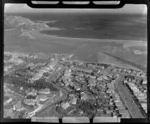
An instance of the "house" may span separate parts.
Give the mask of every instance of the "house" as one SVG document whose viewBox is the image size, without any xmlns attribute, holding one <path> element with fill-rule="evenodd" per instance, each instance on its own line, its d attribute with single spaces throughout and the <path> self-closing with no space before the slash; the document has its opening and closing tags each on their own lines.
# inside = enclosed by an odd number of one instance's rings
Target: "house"
<svg viewBox="0 0 150 124">
<path fill-rule="evenodd" d="M 73 85 L 75 89 L 79 91 L 80 89 L 80 84 L 79 84 L 75 82 L 73 82 Z"/>
<path fill-rule="evenodd" d="M 124 114 L 122 114 L 122 118 L 130 118 L 130 114 L 128 113 Z"/>
<path fill-rule="evenodd" d="M 75 105 L 77 103 L 77 99 L 75 96 L 71 97 L 70 102 L 70 103 Z"/>
<path fill-rule="evenodd" d="M 102 79 L 103 81 L 102 77 L 98 77 L 97 80 L 101 81 Z M 99 81 L 99 83 L 100 83 L 100 82 Z"/>
<path fill-rule="evenodd" d="M 40 94 L 50 94 L 50 89 L 48 88 L 44 88 L 46 89 L 42 89 L 37 92 Z"/>
<path fill-rule="evenodd" d="M 111 114 L 100 115 L 103 117 L 111 117 L 112 119 L 112 114 L 110 113 Z"/>
<path fill-rule="evenodd" d="M 141 103 L 141 105 L 143 108 L 147 108 L 147 103 Z"/>
<path fill-rule="evenodd" d="M 61 103 L 61 105 L 63 109 L 67 109 L 70 105 L 70 103 L 68 102 L 65 102 Z"/>
<path fill-rule="evenodd" d="M 96 86 L 96 80 L 91 79 L 90 81 L 89 79 L 89 83 L 88 86 Z"/>
<path fill-rule="evenodd" d="M 32 89 L 32 91 L 26 94 L 29 95 L 36 96 L 37 95 L 37 91 L 34 89 Z"/>
<path fill-rule="evenodd" d="M 121 115 L 128 114 L 129 114 L 128 111 L 129 110 L 119 110 L 119 112 Z"/>
<path fill-rule="evenodd" d="M 109 115 L 113 113 L 113 111 L 111 110 L 107 110 L 106 113 L 107 114 Z"/>
<path fill-rule="evenodd" d="M 107 111 L 109 110 L 109 107 L 108 106 L 104 106 L 104 110 Z"/>
<path fill-rule="evenodd" d="M 33 99 L 24 99 L 24 103 L 27 105 L 35 105 L 35 102 L 37 102 Z"/>
<path fill-rule="evenodd" d="M 142 84 L 147 84 L 147 79 L 144 79 L 142 82 Z"/>
<path fill-rule="evenodd" d="M 39 101 L 43 102 L 47 100 L 49 98 L 45 95 L 39 95 L 38 97 Z"/>
<path fill-rule="evenodd" d="M 13 110 L 17 110 L 21 108 L 22 106 L 21 102 L 19 101 L 14 105 L 13 106 Z"/>
<path fill-rule="evenodd" d="M 114 110 L 114 106 L 112 104 L 110 107 L 109 105 L 109 110 Z"/>
<path fill-rule="evenodd" d="M 97 112 L 102 113 L 105 111 L 102 109 L 97 109 Z"/>
<path fill-rule="evenodd" d="M 126 109 L 125 106 L 118 106 L 116 107 L 120 110 L 125 110 Z"/>
<path fill-rule="evenodd" d="M 117 107 L 122 106 L 124 106 L 122 102 L 115 102 L 115 104 Z"/>
<path fill-rule="evenodd" d="M 81 100 L 86 100 L 88 97 L 86 93 L 85 92 L 81 92 Z"/>
</svg>

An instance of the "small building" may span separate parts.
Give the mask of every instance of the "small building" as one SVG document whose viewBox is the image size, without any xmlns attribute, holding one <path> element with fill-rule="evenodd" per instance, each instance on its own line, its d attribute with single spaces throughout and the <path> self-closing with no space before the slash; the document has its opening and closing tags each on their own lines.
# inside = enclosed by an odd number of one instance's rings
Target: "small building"
<svg viewBox="0 0 150 124">
<path fill-rule="evenodd" d="M 117 107 L 120 106 L 124 106 L 122 102 L 115 102 L 115 104 Z"/>
<path fill-rule="evenodd" d="M 88 97 L 86 93 L 85 92 L 81 92 L 81 100 L 86 100 Z"/>
<path fill-rule="evenodd" d="M 89 86 L 96 86 L 96 80 L 92 79 L 89 81 Z"/>
<path fill-rule="evenodd" d="M 37 95 L 37 91 L 34 89 L 32 89 L 31 92 L 30 92 L 26 95 L 30 95 L 35 96 Z"/>
<path fill-rule="evenodd" d="M 147 103 L 141 103 L 141 105 L 144 109 L 144 107 L 147 108 Z"/>
<path fill-rule="evenodd" d="M 142 82 L 142 84 L 147 84 L 147 79 L 144 79 Z"/>
<path fill-rule="evenodd" d="M 98 114 L 99 113 L 103 113 L 105 111 L 102 109 L 97 109 Z"/>
<path fill-rule="evenodd" d="M 77 103 L 77 99 L 74 95 L 72 98 L 71 96 L 70 103 L 74 105 Z"/>
<path fill-rule="evenodd" d="M 13 110 L 17 110 L 21 108 L 22 106 L 21 102 L 19 101 L 14 105 L 13 106 Z"/>
<path fill-rule="evenodd" d="M 112 104 L 110 107 L 109 105 L 109 110 L 114 110 L 114 106 Z"/>
<path fill-rule="evenodd" d="M 61 105 L 63 109 L 67 109 L 70 105 L 71 104 L 67 102 L 63 102 L 62 104 L 61 102 Z"/>
<path fill-rule="evenodd" d="M 118 106 L 117 108 L 120 110 L 125 110 L 126 109 L 125 106 Z"/>
<path fill-rule="evenodd" d="M 113 111 L 112 110 L 108 110 L 107 109 L 106 114 L 110 114 L 109 115 L 113 113 Z"/>
<path fill-rule="evenodd" d="M 119 112 L 121 115 L 128 114 L 129 114 L 128 111 L 129 110 L 119 110 Z"/>
<path fill-rule="evenodd" d="M 40 94 L 50 94 L 50 89 L 48 88 L 44 88 L 46 89 L 42 89 L 37 92 Z"/>
<path fill-rule="evenodd" d="M 106 111 L 110 110 L 109 109 L 109 107 L 105 106 L 104 109 Z"/>
<path fill-rule="evenodd" d="M 37 102 L 33 99 L 24 99 L 24 103 L 27 105 L 35 105 L 35 102 Z"/>
<path fill-rule="evenodd" d="M 128 114 L 124 114 L 123 113 L 122 118 L 130 118 L 130 115 Z"/>
<path fill-rule="evenodd" d="M 39 100 L 43 102 L 47 100 L 49 98 L 45 95 L 41 95 L 39 98 Z"/>
</svg>

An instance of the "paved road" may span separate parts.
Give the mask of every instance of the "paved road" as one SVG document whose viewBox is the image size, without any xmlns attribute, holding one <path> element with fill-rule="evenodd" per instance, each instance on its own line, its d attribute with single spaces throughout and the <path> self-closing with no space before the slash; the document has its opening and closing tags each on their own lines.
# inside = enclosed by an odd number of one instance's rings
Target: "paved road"
<svg viewBox="0 0 150 124">
<path fill-rule="evenodd" d="M 120 95 L 125 105 L 128 109 L 129 112 L 133 119 L 134 118 L 145 118 L 142 113 L 141 111 L 135 102 L 132 96 L 132 95 L 127 87 L 123 85 L 122 81 L 124 77 L 124 75 L 123 74 L 119 74 L 121 76 L 116 80 L 115 84 L 114 84 Z M 67 94 L 66 90 L 52 83 L 53 85 L 63 92 L 63 97 L 56 96 L 59 98 L 53 103 L 55 103 L 61 100 L 61 99 L 65 99 L 66 97 L 66 92 Z M 40 113 L 48 109 L 52 104 L 47 104 L 47 106 L 43 107 L 45 108 L 41 110 Z M 57 73 L 57 71 L 54 71 L 54 73 Z M 113 72 L 108 71 L 111 73 Z M 115 73 L 117 74 L 119 73 Z"/>
<path fill-rule="evenodd" d="M 41 112 L 47 109 L 47 107 L 48 107 L 53 104 L 55 98 L 56 99 L 59 97 L 57 95 L 53 95 L 48 101 L 47 100 L 43 106 L 40 106 L 35 110 L 30 113 L 29 114 L 27 118 L 29 118 L 35 115 L 37 111 L 38 112 Z"/>
<path fill-rule="evenodd" d="M 124 76 L 130 75 L 131 74 L 122 73 L 114 72 L 110 71 L 110 68 L 106 70 L 108 73 L 117 74 L 119 75 L 119 77 L 114 84 L 114 85 L 118 91 L 125 105 L 128 109 L 129 112 L 133 119 L 134 118 L 145 118 L 137 104 L 136 104 L 132 95 L 130 91 L 126 85 L 123 85 Z M 141 77 L 139 77 L 135 75 L 132 75 L 139 79 L 143 78 Z"/>
<path fill-rule="evenodd" d="M 67 98 L 67 97 L 64 93 L 62 97 L 62 93 L 59 94 L 61 95 L 56 95 L 51 99 L 48 100 L 41 109 L 37 112 L 35 116 L 37 116 L 42 113 L 48 109 L 54 104 L 62 100 Z"/>
<path fill-rule="evenodd" d="M 128 109 L 129 112 L 133 119 L 134 118 L 145 118 L 142 113 L 141 111 L 133 99 L 132 95 L 129 90 L 126 86 L 124 86 L 122 82 L 123 76 L 120 76 L 115 83 L 116 84 L 114 84 L 120 95 L 125 105 Z"/>
<path fill-rule="evenodd" d="M 141 111 L 137 105 L 134 101 L 132 95 L 127 87 L 123 85 L 122 81 L 123 79 L 124 74 L 119 74 L 120 76 L 115 83 L 116 84 L 114 84 L 120 95 L 123 100 L 123 101 L 125 105 L 128 109 L 129 112 L 133 118 L 144 118 L 143 113 L 142 115 Z M 39 113 L 41 113 L 48 109 L 51 105 L 63 99 L 66 99 L 67 95 L 65 94 L 67 94 L 66 90 L 60 87 L 55 84 L 51 83 L 54 87 L 58 88 L 62 93 L 60 96 L 60 94 L 55 96 L 51 99 L 48 100 L 44 105 L 38 112 Z M 18 70 L 19 69 L 25 65 L 29 63 L 27 62 L 25 62 L 23 63 L 15 69 L 10 71 L 5 74 L 4 75 L 4 76 L 14 73 L 14 71 Z M 55 75 L 58 72 L 57 69 L 56 69 L 51 76 Z M 107 72 L 114 73 L 116 72 L 112 72 L 109 70 L 107 70 Z M 118 74 L 117 72 L 116 74 Z"/>
<path fill-rule="evenodd" d="M 67 94 L 66 96 L 67 93 L 64 89 L 60 87 L 53 83 L 51 83 L 51 77 L 52 77 L 59 72 L 59 71 L 65 69 L 63 68 L 60 69 L 56 68 L 55 69 L 51 75 L 49 79 L 50 83 L 56 88 L 59 89 L 60 93 L 59 91 L 58 94 L 55 95 L 47 101 L 46 101 L 44 105 L 39 107 L 39 108 L 29 114 L 27 118 L 29 118 L 35 115 L 37 113 L 35 112 L 41 113 L 48 109 L 51 105 L 60 101 L 67 98 Z M 14 72 L 18 70 L 22 67 L 26 65 L 31 62 L 33 62 L 31 60 L 29 61 L 26 62 L 26 61 L 21 64 L 16 68 L 12 70 L 11 70 L 8 72 L 4 74 L 4 76 L 13 74 Z M 56 66 L 58 65 L 57 63 Z"/>
<path fill-rule="evenodd" d="M 60 94 L 58 94 L 54 97 L 51 99 L 51 98 L 42 106 L 44 107 L 40 107 L 42 108 L 37 112 L 35 116 L 37 116 L 37 115 L 42 113 L 48 109 L 54 104 L 58 102 L 67 98 L 67 93 L 64 89 L 53 83 L 51 83 L 55 88 L 59 89 L 60 92 L 57 92 Z M 54 70 L 49 79 L 50 83 L 51 81 L 51 77 L 57 73 L 57 67 L 56 70 Z M 64 69 L 63 67 L 62 69 Z M 33 114 L 32 116 L 34 116 Z"/>
</svg>

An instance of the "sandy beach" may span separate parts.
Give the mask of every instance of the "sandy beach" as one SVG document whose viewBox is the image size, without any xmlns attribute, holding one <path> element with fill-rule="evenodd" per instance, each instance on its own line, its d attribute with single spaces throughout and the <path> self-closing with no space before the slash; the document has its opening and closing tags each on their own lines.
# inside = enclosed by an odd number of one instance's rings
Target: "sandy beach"
<svg viewBox="0 0 150 124">
<path fill-rule="evenodd" d="M 146 56 L 138 54 L 134 54 L 134 51 L 130 48 L 138 46 L 138 47 L 141 45 L 146 46 L 146 41 L 125 40 L 105 39 L 97 39 L 81 38 L 77 38 L 61 37 L 50 35 L 44 34 L 34 30 L 35 31 L 26 32 L 25 34 L 27 35 L 22 35 L 22 33 L 25 33 L 17 29 L 13 30 L 9 30 L 5 31 L 5 51 L 11 51 L 27 53 L 41 53 L 42 50 L 42 52 L 47 54 L 51 53 L 66 54 L 72 54 L 77 58 L 83 61 L 98 62 L 102 61 L 108 63 L 113 62 L 113 64 L 118 63 L 119 63 L 120 66 L 124 64 L 127 65 L 131 62 L 135 63 L 135 67 L 137 63 L 137 65 L 141 65 L 145 67 L 146 67 L 147 63 Z M 118 58 L 114 58 L 114 57 L 107 55 L 104 56 L 106 57 L 101 57 L 101 56 L 104 52 L 112 55 L 118 57 Z M 123 60 L 124 58 L 126 61 L 125 63 Z M 122 58 L 120 59 L 122 60 L 118 59 L 119 58 Z M 101 54 L 98 53 L 103 53 Z"/>
</svg>

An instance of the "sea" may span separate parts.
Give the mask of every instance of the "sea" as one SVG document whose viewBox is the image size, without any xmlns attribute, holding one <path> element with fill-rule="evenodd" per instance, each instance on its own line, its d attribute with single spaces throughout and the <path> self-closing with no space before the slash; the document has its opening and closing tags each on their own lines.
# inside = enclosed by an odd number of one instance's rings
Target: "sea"
<svg viewBox="0 0 150 124">
<path fill-rule="evenodd" d="M 41 31 L 41 33 L 60 37 L 79 38 L 83 38 L 90 39 L 89 42 L 79 40 L 77 43 L 75 39 L 64 40 L 60 38 L 56 39 L 51 37 L 51 41 L 45 34 L 45 38 L 39 37 L 39 39 L 27 39 L 24 37 L 16 37 L 17 31 L 15 35 L 14 31 L 7 33 L 5 37 L 5 50 L 11 51 L 33 53 L 45 53 L 72 54 L 78 59 L 83 61 L 98 62 L 102 61 L 116 64 L 117 63 L 126 63 L 130 65 L 134 65 L 136 67 L 143 66 L 144 68 L 147 64 L 147 56 L 145 55 L 134 54 L 133 49 L 134 46 L 129 48 L 123 48 L 122 43 L 116 43 L 115 40 L 121 40 L 128 41 L 132 40 L 137 41 L 143 41 L 147 42 L 147 16 L 140 14 L 112 14 L 104 13 L 106 14 L 98 13 L 41 13 L 15 13 L 10 15 L 21 16 L 25 17 L 35 22 L 41 22 L 45 23 L 51 27 L 54 27 L 60 30 L 49 30 Z M 96 42 L 92 39 L 110 39 L 111 42 L 108 43 L 102 42 L 104 40 L 95 40 L 100 42 Z M 146 48 L 141 46 L 135 46 L 134 50 L 142 50 L 142 49 L 146 50 Z"/>
<path fill-rule="evenodd" d="M 104 13 L 106 14 L 100 13 L 39 13 L 41 14 L 35 13 L 15 13 L 10 15 L 16 15 L 25 17 L 30 19 L 35 22 L 40 21 L 51 21 L 47 23 L 50 27 L 56 27 L 60 29 L 58 30 L 50 30 L 42 31 L 41 33 L 58 36 L 64 37 L 77 38 L 82 38 L 103 39 L 108 39 L 129 40 L 142 40 L 146 41 L 147 39 L 147 16 L 143 14 L 114 14 Z"/>
</svg>

